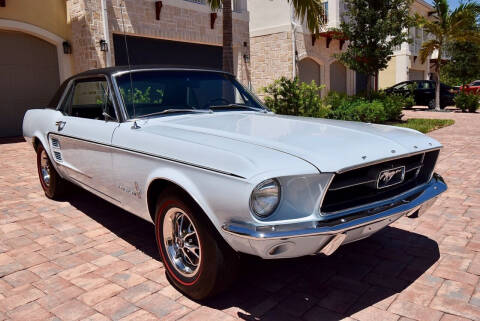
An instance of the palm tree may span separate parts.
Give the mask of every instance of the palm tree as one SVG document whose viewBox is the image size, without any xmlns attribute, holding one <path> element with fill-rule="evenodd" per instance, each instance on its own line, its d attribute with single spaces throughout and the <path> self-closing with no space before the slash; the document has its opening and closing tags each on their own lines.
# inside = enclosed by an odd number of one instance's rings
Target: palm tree
<svg viewBox="0 0 480 321">
<path fill-rule="evenodd" d="M 447 0 L 433 0 L 434 12 L 433 19 L 428 20 L 424 17 L 417 16 L 418 25 L 424 29 L 430 35 L 430 39 L 423 43 L 419 53 L 422 64 L 437 50 L 438 55 L 437 62 L 435 65 L 436 83 L 435 109 L 440 111 L 440 74 L 442 63 L 442 57 L 448 44 L 454 42 L 471 42 L 480 43 L 480 33 L 471 26 L 475 25 L 480 12 L 480 4 L 476 2 L 462 3 L 459 7 L 452 11 L 449 8 Z"/>
<path fill-rule="evenodd" d="M 232 73 L 234 72 L 233 63 L 233 47 L 232 14 L 232 0 L 207 0 L 212 10 L 216 10 L 222 8 L 223 14 L 223 70 Z M 302 23 L 306 20 L 306 25 L 311 32 L 315 34 L 319 32 L 323 23 L 324 12 L 321 0 L 287 0 L 288 2 L 292 3 L 296 17 L 301 19 Z"/>
</svg>

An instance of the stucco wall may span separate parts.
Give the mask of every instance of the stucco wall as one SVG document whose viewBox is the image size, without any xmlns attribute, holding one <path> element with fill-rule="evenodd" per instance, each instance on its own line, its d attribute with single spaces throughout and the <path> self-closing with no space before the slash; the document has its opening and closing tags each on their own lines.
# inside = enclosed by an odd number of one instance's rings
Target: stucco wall
<svg viewBox="0 0 480 321">
<path fill-rule="evenodd" d="M 379 89 L 381 89 L 389 87 L 394 85 L 397 83 L 396 78 L 396 71 L 397 73 L 396 67 L 397 63 L 396 61 L 396 57 L 392 57 L 389 63 L 387 68 L 379 73 L 378 82 Z"/>
<path fill-rule="evenodd" d="M 6 7 L 0 7 L 0 19 L 7 19 L 19 21 L 37 26 L 57 35 L 62 38 L 68 38 L 69 34 L 66 16 L 66 5 L 65 0 L 15 0 L 11 1 L 6 1 Z"/>
</svg>

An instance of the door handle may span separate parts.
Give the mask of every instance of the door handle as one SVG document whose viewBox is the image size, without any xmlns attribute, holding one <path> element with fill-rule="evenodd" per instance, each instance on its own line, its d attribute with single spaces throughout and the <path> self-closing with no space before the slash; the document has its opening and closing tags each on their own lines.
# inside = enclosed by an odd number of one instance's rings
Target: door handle
<svg viewBox="0 0 480 321">
<path fill-rule="evenodd" d="M 62 129 L 65 127 L 66 123 L 65 121 L 58 121 L 54 124 L 58 127 L 58 131 L 64 130 Z"/>
</svg>

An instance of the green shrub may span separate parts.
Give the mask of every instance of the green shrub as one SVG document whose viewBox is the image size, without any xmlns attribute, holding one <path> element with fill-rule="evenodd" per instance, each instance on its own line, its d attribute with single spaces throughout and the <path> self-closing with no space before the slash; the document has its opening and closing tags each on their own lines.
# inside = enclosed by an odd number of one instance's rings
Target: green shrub
<svg viewBox="0 0 480 321">
<path fill-rule="evenodd" d="M 396 121 L 401 119 L 402 117 L 402 112 L 403 108 L 405 108 L 408 103 L 408 98 L 406 98 L 400 95 L 396 94 L 389 94 L 391 95 L 386 95 L 384 99 L 383 100 L 383 105 L 385 110 L 386 118 L 389 121 Z"/>
<path fill-rule="evenodd" d="M 454 100 L 457 108 L 459 108 L 464 112 L 477 112 L 475 111 L 479 108 L 480 102 L 480 96 L 473 93 L 463 92 L 458 93 L 455 98 Z"/>
<path fill-rule="evenodd" d="M 285 77 L 284 76 L 262 90 L 267 94 L 264 99 L 264 101 L 267 107 L 276 113 L 280 114 L 310 117 L 323 117 L 327 116 L 329 109 L 328 105 L 325 105 L 320 95 L 320 90 L 325 86 L 317 86 L 313 80 L 311 84 L 302 83 L 296 78 L 292 80 Z"/>
<path fill-rule="evenodd" d="M 336 108 L 332 108 L 330 112 L 327 117 L 333 119 L 368 122 L 377 123 L 382 123 L 387 120 L 385 110 L 383 105 L 381 101 L 377 100 L 370 101 L 362 98 L 356 98 L 354 99 L 346 99 Z"/>
</svg>

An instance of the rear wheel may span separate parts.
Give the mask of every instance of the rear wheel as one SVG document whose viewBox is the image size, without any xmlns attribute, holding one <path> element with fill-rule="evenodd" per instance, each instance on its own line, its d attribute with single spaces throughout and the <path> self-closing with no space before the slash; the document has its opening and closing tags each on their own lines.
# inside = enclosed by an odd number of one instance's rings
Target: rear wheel
<svg viewBox="0 0 480 321">
<path fill-rule="evenodd" d="M 436 105 L 435 103 L 435 99 L 431 99 L 428 103 L 428 105 L 427 103 L 429 109 L 435 109 Z"/>
<path fill-rule="evenodd" d="M 62 179 L 53 166 L 43 145 L 39 144 L 37 148 L 37 166 L 39 178 L 42 187 L 46 196 L 51 199 L 57 199 L 61 198 L 64 194 L 67 186 L 67 182 L 63 179 Z"/>
<path fill-rule="evenodd" d="M 156 208 L 155 229 L 158 248 L 168 276 L 175 286 L 188 296 L 197 300 L 204 299 L 213 295 L 226 288 L 235 279 L 238 257 L 234 251 L 230 248 L 220 236 L 201 209 L 181 191 L 174 189 L 170 189 L 162 194 L 158 199 Z"/>
</svg>

